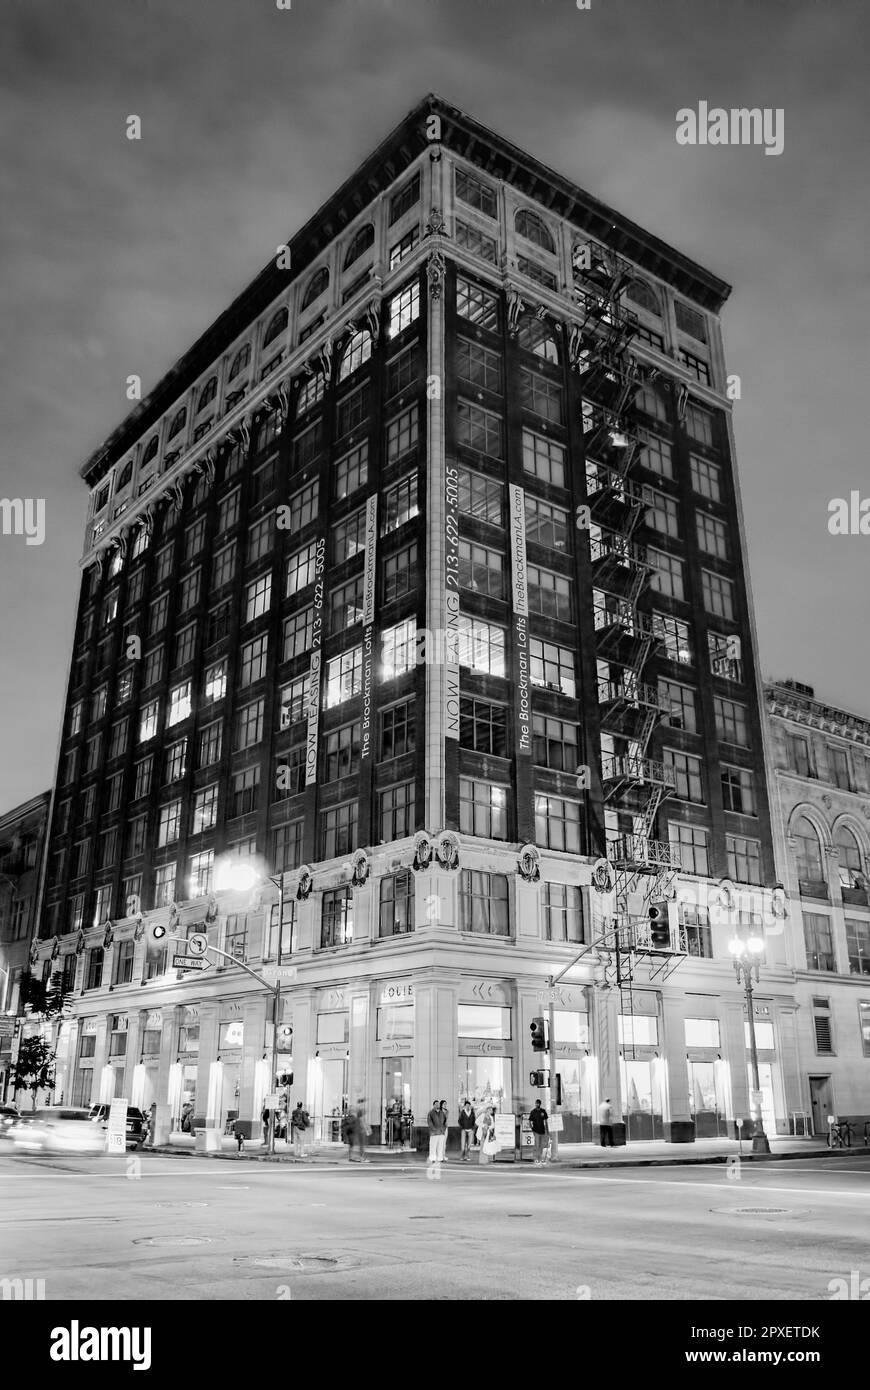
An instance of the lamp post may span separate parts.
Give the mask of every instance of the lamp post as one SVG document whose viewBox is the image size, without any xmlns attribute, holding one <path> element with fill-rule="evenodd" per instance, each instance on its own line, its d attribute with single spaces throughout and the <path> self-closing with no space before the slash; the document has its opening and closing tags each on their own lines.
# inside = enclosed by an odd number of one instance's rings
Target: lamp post
<svg viewBox="0 0 870 1390">
<path fill-rule="evenodd" d="M 754 974 L 757 983 L 760 978 L 760 958 L 764 951 L 764 938 L 752 930 L 735 935 L 729 943 L 729 949 L 732 955 L 738 984 L 744 983 L 749 1031 L 753 1091 L 751 1101 L 751 1116 L 753 1123 L 752 1152 L 767 1154 L 771 1152 L 769 1142 L 764 1131 L 760 1097 L 760 1084 L 758 1058 L 755 1028 L 752 979 Z"/>
</svg>

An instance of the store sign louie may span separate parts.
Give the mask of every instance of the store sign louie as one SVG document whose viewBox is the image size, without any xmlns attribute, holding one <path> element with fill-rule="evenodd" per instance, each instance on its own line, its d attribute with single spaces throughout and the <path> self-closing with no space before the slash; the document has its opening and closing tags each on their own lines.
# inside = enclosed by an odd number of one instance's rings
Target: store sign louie
<svg viewBox="0 0 870 1390">
<path fill-rule="evenodd" d="M 401 1002 L 413 1002 L 413 984 L 409 982 L 402 983 L 389 983 L 382 986 L 379 1003 L 383 1004 Z"/>
</svg>

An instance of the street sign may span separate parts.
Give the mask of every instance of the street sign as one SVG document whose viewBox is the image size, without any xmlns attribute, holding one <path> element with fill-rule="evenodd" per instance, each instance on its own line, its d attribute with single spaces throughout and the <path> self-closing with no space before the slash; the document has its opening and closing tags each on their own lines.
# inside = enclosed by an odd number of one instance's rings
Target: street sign
<svg viewBox="0 0 870 1390">
<path fill-rule="evenodd" d="M 194 933 L 187 938 L 186 944 L 187 952 L 191 955 L 198 957 L 204 957 L 207 949 L 208 943 L 207 935 L 204 933 Z"/>
<path fill-rule="evenodd" d="M 264 978 L 276 980 L 280 978 L 281 980 L 294 979 L 297 973 L 296 967 L 292 967 L 271 965 L 262 966 L 262 974 Z"/>
<path fill-rule="evenodd" d="M 211 962 L 199 957 L 187 955 L 173 955 L 173 967 L 186 969 L 203 970 L 209 968 Z"/>
<path fill-rule="evenodd" d="M 273 1110 L 278 1108 L 281 1098 L 278 1093 L 270 1093 L 265 1096 L 263 1104 L 264 1109 Z"/>
<path fill-rule="evenodd" d="M 514 1148 L 515 1144 L 515 1114 L 499 1112 L 494 1116 L 493 1136 L 501 1149 Z"/>
</svg>

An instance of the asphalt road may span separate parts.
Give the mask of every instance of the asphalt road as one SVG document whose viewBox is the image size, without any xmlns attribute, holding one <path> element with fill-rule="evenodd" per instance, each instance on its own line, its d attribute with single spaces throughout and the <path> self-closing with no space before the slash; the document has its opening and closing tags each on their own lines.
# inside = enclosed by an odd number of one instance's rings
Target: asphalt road
<svg viewBox="0 0 870 1390">
<path fill-rule="evenodd" d="M 730 1179 L 722 1165 L 576 1170 L 446 1165 L 435 1179 L 420 1165 L 390 1171 L 376 1164 L 331 1169 L 145 1155 L 141 1159 L 0 1157 L 0 1278 L 44 1278 L 46 1299 L 173 1300 L 516 1300 L 651 1299 L 828 1300 L 831 1279 L 870 1278 L 870 1156 L 748 1165 Z"/>
</svg>

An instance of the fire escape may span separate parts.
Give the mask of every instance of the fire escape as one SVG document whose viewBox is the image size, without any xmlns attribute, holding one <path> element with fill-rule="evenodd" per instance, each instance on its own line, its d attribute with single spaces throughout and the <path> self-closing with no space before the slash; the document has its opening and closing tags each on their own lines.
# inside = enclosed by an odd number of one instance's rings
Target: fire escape
<svg viewBox="0 0 870 1390">
<path fill-rule="evenodd" d="M 570 358 L 581 379 L 599 702 L 602 743 L 602 786 L 608 821 L 606 854 L 613 871 L 615 914 L 602 937 L 592 944 L 602 953 L 606 985 L 620 989 L 620 1013 L 632 1015 L 631 989 L 637 960 L 646 958 L 649 978 L 666 978 L 682 959 L 678 932 L 652 925 L 649 905 L 666 901 L 680 866 L 671 845 L 654 837 L 661 802 L 675 790 L 672 770 L 649 756 L 650 741 L 663 713 L 657 686 L 644 679 L 645 668 L 660 639 L 651 616 L 638 607 L 654 569 L 634 535 L 655 492 L 631 476 L 645 446 L 634 425 L 633 400 L 642 379 L 642 367 L 627 350 L 635 330 L 632 319 L 623 308 L 619 297 L 630 276 L 628 267 L 608 251 L 594 254 L 590 268 L 576 271 L 574 297 L 582 318 L 570 335 Z"/>
</svg>

